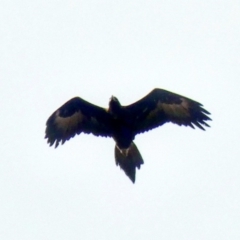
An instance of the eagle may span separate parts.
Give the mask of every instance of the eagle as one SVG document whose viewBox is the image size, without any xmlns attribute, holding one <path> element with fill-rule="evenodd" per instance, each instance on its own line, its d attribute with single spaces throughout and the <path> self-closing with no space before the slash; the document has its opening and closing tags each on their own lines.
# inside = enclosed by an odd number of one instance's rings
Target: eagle
<svg viewBox="0 0 240 240">
<path fill-rule="evenodd" d="M 72 138 L 77 134 L 84 133 L 104 137 L 112 137 L 115 142 L 115 161 L 130 179 L 133 183 L 135 182 L 136 168 L 140 169 L 143 163 L 143 159 L 134 141 L 136 135 L 151 130 L 169 122 L 182 126 L 188 126 L 192 128 L 197 127 L 202 130 L 205 130 L 204 127 L 211 127 L 205 122 L 211 120 L 208 111 L 204 109 L 202 104 L 189 98 L 180 95 L 163 89 L 155 88 L 147 95 L 136 102 L 126 106 L 122 106 L 117 98 L 113 95 L 110 99 L 108 108 L 106 109 L 90 103 L 79 97 L 72 98 L 55 111 L 47 120 L 46 125 L 45 137 L 50 146 L 55 144 L 55 148 L 58 147 L 59 143 L 63 144 Z"/>
</svg>

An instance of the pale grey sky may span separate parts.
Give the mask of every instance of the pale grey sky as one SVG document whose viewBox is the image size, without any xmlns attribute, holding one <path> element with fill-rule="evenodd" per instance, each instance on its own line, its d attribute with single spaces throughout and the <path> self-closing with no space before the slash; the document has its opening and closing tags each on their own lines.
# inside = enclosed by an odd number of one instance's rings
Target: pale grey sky
<svg viewBox="0 0 240 240">
<path fill-rule="evenodd" d="M 0 240 L 44 240 L 49 239 L 68 240 L 86 239 L 147 240 L 213 240 L 240 239 L 240 163 L 239 128 L 240 52 L 240 1 L 142 1 L 110 1 L 82 0 L 58 1 L 2 0 L 0 6 L 0 100 L 1 118 L 0 203 Z M 112 139 L 98 138 L 88 135 L 80 135 L 57 149 L 50 148 L 44 139 L 45 123 L 50 114 L 70 98 L 78 96 L 106 108 L 111 95 L 116 95 L 123 105 L 133 103 L 156 87 L 163 88 L 186 96 L 202 103 L 212 114 L 211 127 L 205 132 L 169 124 L 150 132 L 137 136 L 135 141 L 145 161 L 141 170 L 137 172 L 136 183 L 132 184 L 114 161 L 114 143 Z"/>
</svg>

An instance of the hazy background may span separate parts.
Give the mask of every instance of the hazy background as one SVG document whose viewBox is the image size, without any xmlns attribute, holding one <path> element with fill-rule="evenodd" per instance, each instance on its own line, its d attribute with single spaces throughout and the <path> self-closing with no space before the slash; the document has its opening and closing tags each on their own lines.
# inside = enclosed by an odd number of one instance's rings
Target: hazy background
<svg viewBox="0 0 240 240">
<path fill-rule="evenodd" d="M 0 4 L 0 133 L 0 238 L 4 240 L 44 240 L 48 239 L 69 240 L 85 239 L 134 240 L 158 239 L 169 240 L 213 240 L 240 239 L 240 152 L 239 139 L 240 129 L 239 98 L 240 84 L 240 1 L 168 1 L 154 0 L 122 1 L 70 0 L 66 1 L 36 0 L 2 0 Z M 136 183 L 132 184 L 114 161 L 114 143 L 112 139 L 100 138 L 82 134 L 56 149 L 49 147 L 44 139 L 45 123 L 52 112 L 72 97 L 78 96 L 106 108 L 111 95 L 116 95 L 122 104 L 129 104 L 144 96 L 155 87 L 167 89 L 199 101 L 212 113 L 211 127 L 205 132 L 169 124 L 150 132 L 137 136 L 135 141 L 145 161 L 141 170 L 137 172 Z"/>
</svg>

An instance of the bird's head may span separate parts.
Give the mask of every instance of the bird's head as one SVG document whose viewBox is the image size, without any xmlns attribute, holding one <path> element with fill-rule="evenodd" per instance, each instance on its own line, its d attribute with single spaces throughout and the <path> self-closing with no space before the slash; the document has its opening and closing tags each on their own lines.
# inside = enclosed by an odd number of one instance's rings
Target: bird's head
<svg viewBox="0 0 240 240">
<path fill-rule="evenodd" d="M 118 111 L 121 107 L 121 105 L 119 101 L 115 96 L 111 96 L 109 103 L 109 112 L 113 113 L 117 113 Z"/>
</svg>

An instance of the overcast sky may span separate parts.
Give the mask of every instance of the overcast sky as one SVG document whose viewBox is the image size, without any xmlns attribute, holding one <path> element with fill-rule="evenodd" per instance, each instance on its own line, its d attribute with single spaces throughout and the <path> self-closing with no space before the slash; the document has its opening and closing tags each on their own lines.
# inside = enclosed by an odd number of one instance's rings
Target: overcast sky
<svg viewBox="0 0 240 240">
<path fill-rule="evenodd" d="M 231 0 L 215 1 L 168 1 L 154 0 L 122 1 L 71 0 L 67 1 L 35 0 L 2 0 L 0 4 L 0 107 L 1 111 L 0 178 L 0 240 L 53 240 L 105 239 L 114 240 L 147 240 L 213 240 L 240 239 L 240 148 L 239 141 L 240 129 L 239 98 L 240 84 L 240 2 Z M 45 123 L 50 114 L 72 97 L 79 96 L 102 107 L 107 107 L 110 96 L 116 95 L 124 106 L 142 98 L 155 87 L 167 89 L 201 102 L 212 115 L 211 127 L 204 131 L 168 124 L 147 133 L 137 136 L 135 141 L 146 163 L 137 173 L 134 185 L 114 163 L 114 143 L 113 139 L 97 138 L 91 135 L 80 135 L 56 149 L 49 147 L 44 139 Z"/>
</svg>

